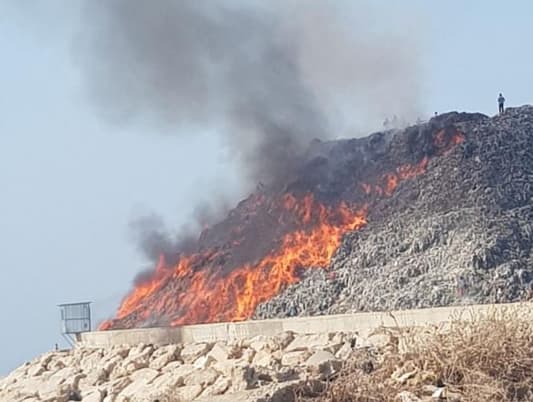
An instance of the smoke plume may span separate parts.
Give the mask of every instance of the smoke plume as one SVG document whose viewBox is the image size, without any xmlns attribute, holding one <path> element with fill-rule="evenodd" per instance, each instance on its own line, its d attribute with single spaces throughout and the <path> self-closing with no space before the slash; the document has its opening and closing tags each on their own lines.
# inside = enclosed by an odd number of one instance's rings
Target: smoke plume
<svg viewBox="0 0 533 402">
<path fill-rule="evenodd" d="M 313 138 L 326 139 L 341 135 L 348 130 L 361 129 L 382 120 L 388 113 L 413 118 L 418 110 L 419 63 L 415 55 L 418 46 L 414 38 L 395 30 L 375 32 L 371 23 L 378 17 L 360 4 L 355 11 L 347 9 L 350 3 L 294 0 L 261 2 L 231 0 L 221 1 L 173 0 L 89 0 L 82 11 L 82 25 L 77 48 L 89 92 L 99 110 L 106 118 L 121 124 L 142 124 L 179 135 L 192 135 L 199 130 L 214 132 L 221 135 L 242 167 L 243 178 L 253 184 L 260 182 L 268 186 L 281 187 L 296 174 L 305 148 Z M 160 231 L 142 229 L 144 246 L 149 256 L 174 245 Z M 149 228 L 153 223 L 149 220 L 138 224 L 140 228 Z"/>
<path fill-rule="evenodd" d="M 357 123 L 357 119 L 382 118 L 384 108 L 390 113 L 413 113 L 418 95 L 415 79 L 418 69 L 411 40 L 395 32 L 379 35 L 371 32 L 369 12 L 360 6 L 356 21 L 343 20 L 346 11 L 330 2 L 307 1 L 268 2 L 262 5 L 254 2 L 225 1 L 163 0 L 152 2 L 141 0 L 88 1 L 82 15 L 83 28 L 81 38 L 83 65 L 92 98 L 107 117 L 116 121 L 130 123 L 147 122 L 180 135 L 186 135 L 199 128 L 217 131 L 223 135 L 243 165 L 246 178 L 256 183 L 274 184 L 289 178 L 298 165 L 298 157 L 313 138 L 325 139 L 341 134 L 338 130 Z M 398 99 L 399 108 L 392 104 L 390 97 Z"/>
</svg>

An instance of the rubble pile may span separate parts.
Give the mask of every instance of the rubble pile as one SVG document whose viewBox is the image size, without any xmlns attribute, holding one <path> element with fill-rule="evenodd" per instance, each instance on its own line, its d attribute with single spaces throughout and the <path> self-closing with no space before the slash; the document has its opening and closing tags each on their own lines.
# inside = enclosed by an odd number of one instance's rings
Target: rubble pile
<svg viewBox="0 0 533 402">
<path fill-rule="evenodd" d="M 304 384 L 309 387 L 309 395 L 323 390 L 324 382 L 336 375 L 355 350 L 368 350 L 378 347 L 384 341 L 379 337 L 358 338 L 353 334 L 342 333 L 299 335 L 287 332 L 274 337 L 257 336 L 251 339 L 230 342 L 179 344 L 160 346 L 141 344 L 134 346 L 118 346 L 102 349 L 79 347 L 72 350 L 51 352 L 23 365 L 4 378 L 0 380 L 0 400 L 14 402 L 65 402 L 69 401 L 100 402 L 175 402 L 196 400 L 201 401 L 249 401 L 253 400 L 274 401 L 273 397 L 277 390 Z"/>
<path fill-rule="evenodd" d="M 123 301 L 114 318 L 105 322 L 100 329 L 114 329 L 245 320 L 252 318 L 267 318 L 523 300 L 533 294 L 533 222 L 533 106 L 506 109 L 505 114 L 490 118 L 478 113 L 445 113 L 415 126 L 375 133 L 364 138 L 311 143 L 299 173 L 282 188 L 262 186 L 240 203 L 221 222 L 204 230 L 190 252 L 164 253 L 156 269 L 136 285 Z"/>
<path fill-rule="evenodd" d="M 398 143 L 409 142 L 415 131 L 422 133 L 452 126 L 464 133 L 464 142 L 442 154 L 430 159 L 426 172 L 413 179 L 401 182 L 391 196 L 379 200 L 369 211 L 367 225 L 360 230 L 347 234 L 327 270 L 309 270 L 302 281 L 289 287 L 279 295 L 257 307 L 255 318 L 326 314 L 493 302 L 515 301 L 531 298 L 533 278 L 533 106 L 507 109 L 504 115 L 491 118 L 482 115 L 450 113 L 436 117 L 428 123 L 398 132 L 388 144 L 383 155 L 394 155 Z M 411 143 L 415 148 L 422 144 Z"/>
</svg>

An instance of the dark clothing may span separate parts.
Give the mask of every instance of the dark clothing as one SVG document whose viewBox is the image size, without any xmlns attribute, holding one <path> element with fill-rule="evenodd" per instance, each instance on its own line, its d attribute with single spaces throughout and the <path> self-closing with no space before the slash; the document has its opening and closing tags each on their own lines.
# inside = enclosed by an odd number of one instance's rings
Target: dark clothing
<svg viewBox="0 0 533 402">
<path fill-rule="evenodd" d="M 505 99 L 501 93 L 499 97 L 498 96 L 499 113 L 502 114 L 504 113 L 504 107 Z"/>
</svg>

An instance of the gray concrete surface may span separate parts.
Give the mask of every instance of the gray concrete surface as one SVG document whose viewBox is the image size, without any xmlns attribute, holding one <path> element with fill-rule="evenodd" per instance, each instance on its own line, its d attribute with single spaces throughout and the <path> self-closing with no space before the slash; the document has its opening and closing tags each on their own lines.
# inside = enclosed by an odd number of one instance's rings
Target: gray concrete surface
<svg viewBox="0 0 533 402">
<path fill-rule="evenodd" d="M 287 331 L 304 334 L 313 334 L 343 331 L 348 332 L 357 332 L 363 336 L 380 326 L 391 327 L 398 326 L 402 327 L 444 324 L 454 318 L 469 320 L 473 317 L 506 311 L 519 311 L 533 320 L 533 303 L 522 303 L 494 304 L 446 307 L 386 312 L 373 312 L 336 315 L 248 321 L 193 325 L 171 328 L 143 328 L 127 330 L 95 331 L 82 334 L 77 344 L 89 347 L 106 347 L 125 344 L 132 345 L 141 343 L 161 345 L 175 343 L 207 342 L 249 338 L 259 335 L 272 336 Z"/>
</svg>

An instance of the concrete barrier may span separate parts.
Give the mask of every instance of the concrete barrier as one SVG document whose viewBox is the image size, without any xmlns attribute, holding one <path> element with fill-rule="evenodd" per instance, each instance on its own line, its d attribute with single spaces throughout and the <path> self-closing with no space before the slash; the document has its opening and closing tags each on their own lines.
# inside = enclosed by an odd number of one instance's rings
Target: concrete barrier
<svg viewBox="0 0 533 402">
<path fill-rule="evenodd" d="M 376 312 L 276 319 L 192 325 L 172 328 L 144 328 L 125 330 L 96 331 L 81 334 L 78 344 L 89 347 L 107 347 L 115 345 L 132 345 L 141 343 L 162 345 L 176 343 L 208 342 L 250 338 L 259 335 L 273 336 L 288 331 L 305 334 L 325 333 L 342 331 L 347 332 L 357 332 L 364 336 L 380 326 L 391 327 L 397 326 L 402 327 L 444 324 L 454 318 L 467 320 L 493 312 L 514 311 L 518 309 L 523 313 L 527 314 L 528 318 L 533 319 L 533 303 L 522 303 L 494 304 L 419 309 L 387 312 Z"/>
</svg>

